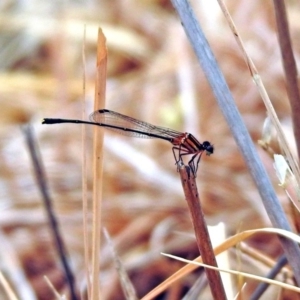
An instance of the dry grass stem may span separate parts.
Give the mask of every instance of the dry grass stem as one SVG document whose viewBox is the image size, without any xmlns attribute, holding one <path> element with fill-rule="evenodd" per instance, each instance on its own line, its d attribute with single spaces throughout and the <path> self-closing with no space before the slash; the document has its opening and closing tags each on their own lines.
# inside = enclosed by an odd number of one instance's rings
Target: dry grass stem
<svg viewBox="0 0 300 300">
<path fill-rule="evenodd" d="M 93 166 L 93 223 L 92 256 L 92 285 L 91 298 L 95 300 L 99 299 L 100 293 L 99 285 L 100 245 L 100 236 L 102 219 L 101 216 L 102 192 L 103 186 L 103 131 L 96 127 L 94 129 L 94 143 Z M 106 85 L 107 71 L 107 58 L 106 39 L 101 29 L 100 28 L 98 33 L 97 54 L 97 67 L 95 87 L 95 92 L 94 109 L 95 111 L 105 106 Z"/>
<path fill-rule="evenodd" d="M 82 125 L 82 204 L 83 202 L 82 210 L 83 228 L 84 250 L 84 267 L 86 276 L 87 288 L 87 298 L 91 300 L 91 295 L 92 287 L 90 273 L 91 275 L 91 250 L 91 239 L 89 233 L 88 226 L 89 222 L 88 213 L 89 213 L 88 188 L 87 177 L 88 179 L 87 158 L 87 129 L 85 125 Z M 86 27 L 84 27 L 83 43 L 82 48 L 82 54 L 83 76 L 82 75 L 83 84 L 82 115 L 83 121 L 86 117 Z"/>
<path fill-rule="evenodd" d="M 241 38 L 225 5 L 223 1 L 219 0 L 220 5 L 228 23 L 241 50 L 253 79 L 263 100 L 269 116 L 272 121 L 272 123 L 276 129 L 277 134 L 280 141 L 280 144 L 290 164 L 297 181 L 299 185 L 300 181 L 300 175 L 299 168 L 298 164 L 291 151 L 287 140 L 285 136 L 281 125 L 276 112 L 271 102 L 267 92 L 260 76 L 252 60 L 249 56 L 245 48 Z M 299 206 L 299 204 L 296 204 L 297 200 L 294 200 L 295 206 Z M 299 186 L 294 189 L 299 190 Z"/>
<path fill-rule="evenodd" d="M 119 277 L 125 299 L 132 300 L 138 300 L 134 287 L 126 271 L 126 269 L 120 258 L 117 253 L 110 236 L 106 229 L 104 229 L 104 234 L 112 255 L 114 259 L 115 264 Z"/>
<path fill-rule="evenodd" d="M 207 226 L 201 206 L 195 178 L 194 176 L 191 176 L 191 170 L 188 166 L 183 166 L 179 168 L 179 172 L 183 189 L 188 206 L 195 233 L 198 248 L 204 263 L 211 266 L 217 267 L 217 262 L 213 250 Z M 209 269 L 205 269 L 208 281 L 211 291 L 212 295 L 214 299 L 226 299 L 226 294 L 222 282 L 221 277 L 219 272 Z"/>
</svg>

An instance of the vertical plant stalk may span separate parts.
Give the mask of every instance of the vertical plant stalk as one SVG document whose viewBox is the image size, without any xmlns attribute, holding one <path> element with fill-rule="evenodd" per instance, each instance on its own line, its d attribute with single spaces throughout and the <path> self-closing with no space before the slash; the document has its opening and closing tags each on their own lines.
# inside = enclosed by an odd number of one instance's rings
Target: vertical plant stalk
<svg viewBox="0 0 300 300">
<path fill-rule="evenodd" d="M 257 153 L 247 129 L 235 104 L 227 84 L 220 70 L 212 52 L 199 24 L 191 7 L 187 0 L 171 0 L 181 20 L 182 24 L 192 46 L 215 96 L 220 109 L 227 122 L 229 127 L 245 161 L 256 186 L 260 194 L 263 203 L 273 226 L 284 230 L 291 231 L 291 228 L 281 205 L 277 197 L 267 173 Z M 281 243 L 295 276 L 296 281 L 300 286 L 300 249 L 296 243 L 285 238 L 280 238 Z"/>
<path fill-rule="evenodd" d="M 90 268 L 91 264 L 90 265 L 91 251 L 90 253 L 91 245 L 91 238 L 89 235 L 88 225 L 89 215 L 88 197 L 87 196 L 88 192 L 87 181 L 88 172 L 87 167 L 87 162 L 86 133 L 87 127 L 82 123 L 82 199 L 83 203 L 82 207 L 83 215 L 83 233 L 84 255 L 84 265 L 87 283 L 87 299 L 91 299 L 91 278 L 90 274 L 91 274 Z M 82 50 L 83 79 L 83 83 L 82 108 L 82 119 L 84 120 L 86 116 L 86 108 L 85 110 L 86 105 L 85 100 L 86 102 L 86 59 L 85 55 L 86 49 L 85 50 L 86 42 L 86 26 L 84 26 L 84 30 Z"/>
<path fill-rule="evenodd" d="M 189 167 L 184 165 L 179 168 L 179 171 L 185 196 L 189 209 L 191 215 L 197 243 L 199 251 L 201 255 L 203 263 L 216 267 L 218 267 L 209 235 L 209 234 L 200 202 L 195 177 L 191 175 L 191 171 Z M 210 287 L 213 298 L 219 300 L 226 299 L 226 294 L 222 282 L 221 277 L 219 272 L 211 269 L 205 268 L 205 270 Z"/>
<path fill-rule="evenodd" d="M 100 251 L 101 223 L 101 205 L 102 199 L 103 165 L 103 130 L 100 130 L 98 126 L 94 126 L 94 136 L 93 159 L 93 216 L 92 239 L 92 287 L 91 296 L 93 300 L 98 300 L 100 296 L 99 281 Z M 107 66 L 107 56 L 106 39 L 101 29 L 98 32 L 97 55 L 97 64 L 95 88 L 95 94 L 94 109 L 95 111 L 105 107 L 106 80 Z"/>
<path fill-rule="evenodd" d="M 285 5 L 285 1 L 281 0 L 273 0 L 275 11 L 275 15 L 277 27 L 277 32 L 282 59 L 284 69 L 286 78 L 286 85 L 289 101 L 290 101 L 294 132 L 298 153 L 299 158 L 300 150 L 300 96 L 298 84 L 298 76 L 297 67 L 295 61 L 289 29 L 287 15 Z"/>
</svg>

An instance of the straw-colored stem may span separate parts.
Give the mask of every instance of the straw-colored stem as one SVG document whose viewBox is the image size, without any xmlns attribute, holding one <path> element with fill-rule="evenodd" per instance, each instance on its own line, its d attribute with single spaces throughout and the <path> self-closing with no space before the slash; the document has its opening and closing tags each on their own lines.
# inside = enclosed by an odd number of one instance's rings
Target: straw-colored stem
<svg viewBox="0 0 300 300">
<path fill-rule="evenodd" d="M 91 296 L 93 300 L 99 299 L 100 295 L 99 285 L 100 247 L 101 223 L 101 210 L 103 166 L 103 132 L 99 128 L 95 126 L 94 131 L 94 141 L 93 164 L 93 226 L 92 233 L 93 231 L 92 244 L 92 287 Z M 97 67 L 94 109 L 95 110 L 105 107 L 106 75 L 107 69 L 107 57 L 106 40 L 103 32 L 99 29 L 98 35 L 97 62 Z"/>
</svg>

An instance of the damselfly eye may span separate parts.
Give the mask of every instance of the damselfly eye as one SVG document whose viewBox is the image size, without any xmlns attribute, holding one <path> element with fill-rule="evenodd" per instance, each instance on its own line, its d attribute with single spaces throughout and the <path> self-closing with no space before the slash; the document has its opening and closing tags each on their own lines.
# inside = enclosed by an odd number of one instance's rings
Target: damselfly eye
<svg viewBox="0 0 300 300">
<path fill-rule="evenodd" d="M 213 154 L 214 150 L 214 146 L 213 145 L 212 146 L 210 142 L 206 141 L 205 140 L 202 144 L 204 149 L 205 150 L 207 155 L 209 155 Z"/>
</svg>

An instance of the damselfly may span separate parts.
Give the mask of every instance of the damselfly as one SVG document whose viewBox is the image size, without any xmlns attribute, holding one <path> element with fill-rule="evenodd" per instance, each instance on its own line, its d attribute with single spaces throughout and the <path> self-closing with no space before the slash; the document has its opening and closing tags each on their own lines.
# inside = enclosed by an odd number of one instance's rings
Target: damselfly
<svg viewBox="0 0 300 300">
<path fill-rule="evenodd" d="M 173 145 L 172 151 L 177 165 L 183 164 L 183 156 L 188 155 L 192 155 L 192 156 L 188 163 L 194 176 L 196 176 L 198 166 L 201 156 L 205 151 L 208 156 L 214 152 L 214 146 L 208 141 L 201 143 L 191 134 L 179 132 L 174 130 L 153 125 L 107 109 L 102 109 L 94 112 L 89 117 L 90 121 L 77 120 L 71 119 L 63 119 L 47 118 L 43 119 L 42 124 L 72 123 L 81 124 L 87 124 L 105 127 L 111 130 L 113 130 L 125 135 L 143 138 L 156 138 L 168 141 Z"/>
</svg>

